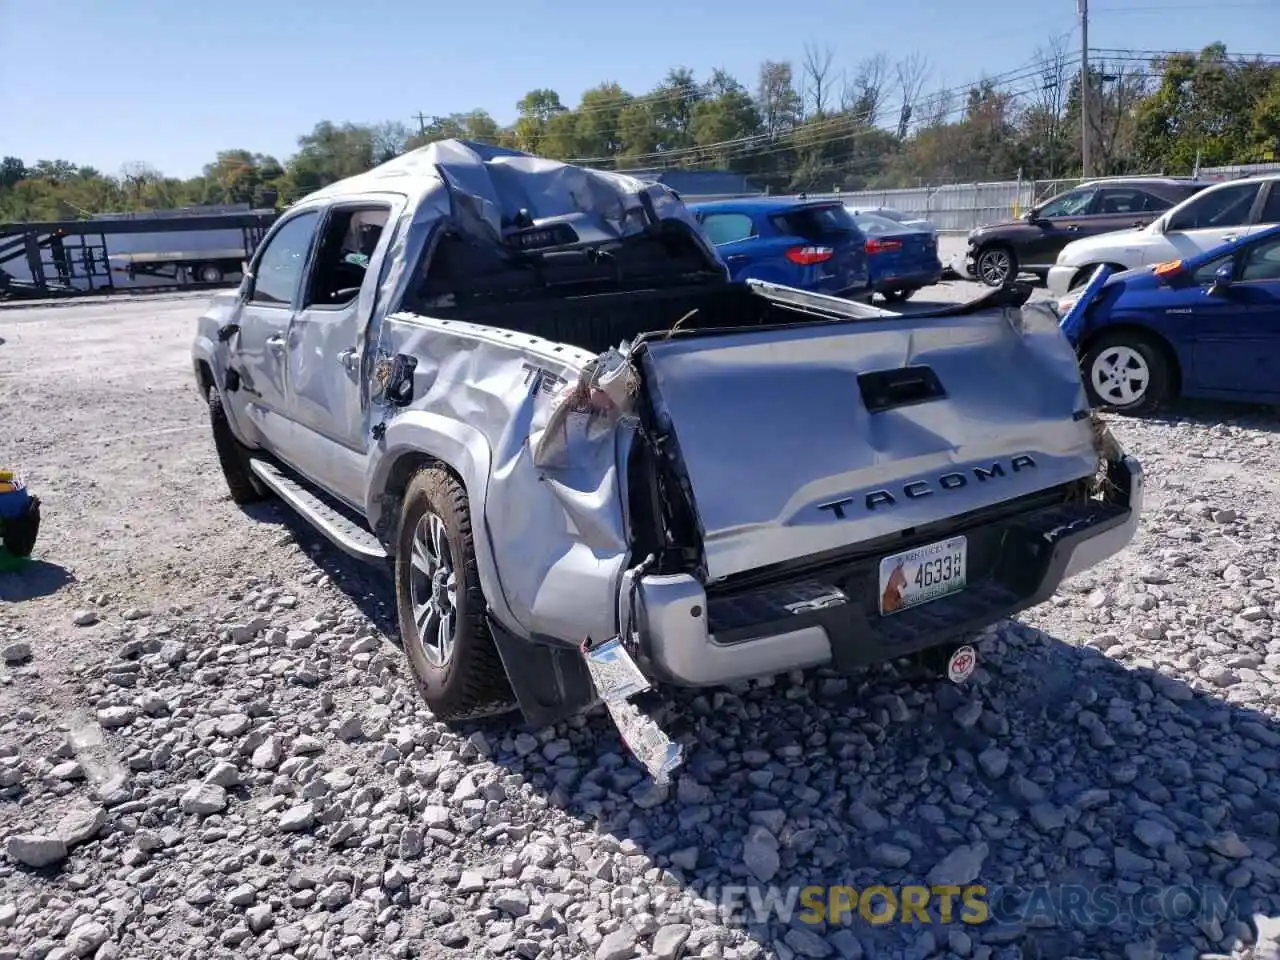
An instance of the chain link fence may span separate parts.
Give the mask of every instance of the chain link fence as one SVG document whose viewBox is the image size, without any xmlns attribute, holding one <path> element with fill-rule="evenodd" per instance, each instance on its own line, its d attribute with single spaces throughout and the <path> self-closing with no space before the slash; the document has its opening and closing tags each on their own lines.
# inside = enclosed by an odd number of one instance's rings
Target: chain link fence
<svg viewBox="0 0 1280 960">
<path fill-rule="evenodd" d="M 980 225 L 1016 219 L 1032 206 L 1087 182 L 1127 179 L 1137 176 L 1165 176 L 1161 173 L 1115 177 L 1033 179 L 930 185 L 908 188 L 805 194 L 809 199 L 838 199 L 851 206 L 884 207 L 929 220 L 944 234 L 964 234 Z M 1199 178 L 1207 180 L 1223 180 L 1262 174 L 1280 173 L 1280 163 L 1201 168 Z"/>
</svg>

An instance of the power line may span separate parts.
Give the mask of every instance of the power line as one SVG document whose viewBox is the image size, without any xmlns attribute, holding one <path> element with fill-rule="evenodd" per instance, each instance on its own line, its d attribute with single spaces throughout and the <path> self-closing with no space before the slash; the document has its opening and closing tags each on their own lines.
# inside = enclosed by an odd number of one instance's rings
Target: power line
<svg viewBox="0 0 1280 960">
<path fill-rule="evenodd" d="M 689 161 L 695 166 L 702 163 L 714 163 L 728 165 L 748 159 L 755 159 L 825 146 L 843 140 L 853 141 L 888 132 L 880 128 L 868 129 L 862 125 L 851 130 L 843 130 L 812 138 L 806 136 L 802 142 L 789 141 L 784 143 L 776 143 L 759 147 L 742 147 Z M 1011 101 L 1043 90 L 1043 85 L 1035 84 L 1016 90 L 1000 92 Z M 968 104 L 961 103 L 947 109 L 943 114 L 936 114 L 930 119 L 946 121 L 957 115 L 963 115 L 968 108 Z M 835 120 L 847 124 L 853 123 L 847 116 Z M 916 133 L 925 128 L 922 121 L 914 128 Z M 812 131 L 807 128 L 803 132 L 808 134 Z"/>
<path fill-rule="evenodd" d="M 1037 60 L 1005 72 L 936 91 L 917 98 L 912 102 L 901 102 L 880 107 L 878 111 L 890 116 L 901 111 L 904 106 L 910 106 L 914 112 L 946 98 L 965 93 L 983 83 L 1000 84 L 1020 82 L 1043 74 L 1048 63 Z M 627 156 L 627 162 L 672 159 L 693 154 L 755 144 L 773 142 L 780 133 L 784 136 L 790 129 L 783 131 L 768 131 L 701 145 Z M 849 123 L 851 119 L 847 113 L 843 113 L 809 124 L 804 129 L 807 133 Z M 571 158 L 565 162 L 582 165 L 614 162 L 617 158 L 611 155 L 587 158 Z"/>
</svg>

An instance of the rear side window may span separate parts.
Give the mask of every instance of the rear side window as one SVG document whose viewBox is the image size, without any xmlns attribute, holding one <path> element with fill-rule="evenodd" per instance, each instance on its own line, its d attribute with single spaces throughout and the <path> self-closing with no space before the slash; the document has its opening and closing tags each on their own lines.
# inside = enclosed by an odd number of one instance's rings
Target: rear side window
<svg viewBox="0 0 1280 960">
<path fill-rule="evenodd" d="M 1101 191 L 1097 213 L 1116 215 L 1163 211 L 1173 204 L 1160 197 L 1142 190 L 1130 188 L 1108 188 Z"/>
<path fill-rule="evenodd" d="M 1280 181 L 1273 181 L 1270 185 L 1270 189 L 1260 216 L 1260 223 L 1275 224 L 1280 223 Z"/>
<path fill-rule="evenodd" d="M 1172 231 L 1212 228 L 1222 228 L 1242 226 L 1248 223 L 1249 214 L 1261 186 L 1260 182 L 1235 184 L 1207 192 L 1198 196 L 1184 208 L 1171 217 L 1168 227 Z"/>
<path fill-rule="evenodd" d="M 738 213 L 713 213 L 705 216 L 702 222 L 703 229 L 713 244 L 720 245 L 750 238 L 755 235 L 754 223 L 749 215 Z"/>
<path fill-rule="evenodd" d="M 773 216 L 772 222 L 779 231 L 785 234 L 811 239 L 854 233 L 858 232 L 857 224 L 851 214 L 841 203 L 827 206 L 815 207 L 806 207 Z"/>
</svg>

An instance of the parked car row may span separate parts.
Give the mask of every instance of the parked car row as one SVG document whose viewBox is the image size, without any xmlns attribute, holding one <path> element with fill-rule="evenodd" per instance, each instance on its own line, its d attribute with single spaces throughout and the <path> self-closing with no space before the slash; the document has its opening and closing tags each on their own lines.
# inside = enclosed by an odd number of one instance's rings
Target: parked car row
<svg viewBox="0 0 1280 960">
<path fill-rule="evenodd" d="M 906 300 L 921 288 L 939 282 L 944 268 L 938 254 L 937 232 L 933 225 L 887 208 L 855 208 L 838 201 L 797 198 L 750 198 L 690 204 L 690 209 L 728 267 L 733 280 L 757 279 L 814 292 L 866 301 L 876 294 L 891 302 Z"/>
<path fill-rule="evenodd" d="M 1157 216 L 1200 192 L 1208 183 L 1188 178 L 1141 178 L 1088 182 L 1076 188 L 1054 196 L 1027 211 L 1019 220 L 980 226 L 969 233 L 964 267 L 969 276 L 990 286 L 1001 286 L 1025 271 L 1044 281 L 1065 247 L 1080 239 L 1150 224 Z"/>
</svg>

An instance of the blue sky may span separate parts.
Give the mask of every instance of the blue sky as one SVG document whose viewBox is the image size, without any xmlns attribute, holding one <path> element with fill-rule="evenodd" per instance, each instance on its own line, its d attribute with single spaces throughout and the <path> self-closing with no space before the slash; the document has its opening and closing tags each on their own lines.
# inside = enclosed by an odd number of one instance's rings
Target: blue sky
<svg viewBox="0 0 1280 960">
<path fill-rule="evenodd" d="M 298 137 L 321 119 L 361 121 L 397 119 L 413 125 L 412 115 L 486 109 L 501 122 L 513 120 L 516 102 L 530 87 L 551 86 L 571 106 L 588 87 L 613 79 L 634 93 L 648 91 L 672 65 L 689 65 L 700 78 L 716 66 L 729 70 L 751 89 L 761 59 L 790 59 L 798 65 L 806 41 L 833 46 L 837 68 L 852 69 L 858 59 L 881 50 L 894 59 L 918 50 L 933 64 L 925 92 L 1016 69 L 1053 35 L 1074 29 L 1075 0 L 809 0 L 805 2 L 656 0 L 634 5 L 597 0 L 491 0 L 487 3 L 437 4 L 411 0 L 220 0 L 212 5 L 166 0 L 74 0 L 37 4 L 0 0 L 0 152 L 27 160 L 63 158 L 116 173 L 123 162 L 144 160 L 172 176 L 193 176 L 220 149 L 238 147 L 288 157 Z M 1280 0 L 1091 0 L 1090 47 L 1157 49 L 1197 48 L 1217 39 L 1239 53 L 1280 53 Z"/>
</svg>

